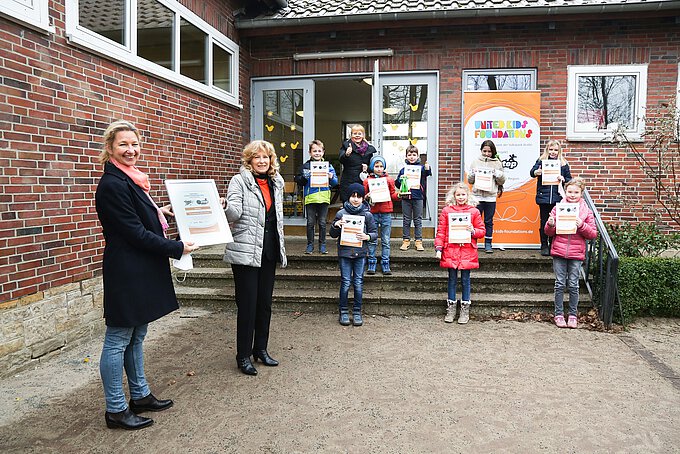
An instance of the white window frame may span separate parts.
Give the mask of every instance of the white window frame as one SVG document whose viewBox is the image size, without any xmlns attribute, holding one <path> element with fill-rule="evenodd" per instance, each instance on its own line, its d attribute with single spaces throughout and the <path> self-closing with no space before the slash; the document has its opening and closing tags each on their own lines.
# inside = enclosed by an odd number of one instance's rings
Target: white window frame
<svg viewBox="0 0 680 454">
<path fill-rule="evenodd" d="M 635 110 L 634 115 L 636 119 L 636 125 L 632 128 L 625 131 L 629 141 L 642 141 L 644 134 L 644 118 L 646 106 L 647 86 L 647 64 L 641 65 L 568 65 L 567 110 L 567 139 L 577 141 L 601 141 L 611 139 L 613 131 L 611 125 L 608 129 L 588 130 L 578 127 L 576 120 L 577 111 L 578 77 L 587 76 L 636 76 Z"/>
<path fill-rule="evenodd" d="M 239 100 L 239 45 L 208 24 L 190 10 L 174 0 L 155 0 L 175 12 L 174 53 L 175 64 L 172 70 L 158 65 L 137 55 L 136 30 L 137 0 L 129 0 L 125 2 L 125 44 L 122 45 L 79 25 L 79 15 L 78 0 L 66 0 L 66 33 L 70 42 L 105 57 L 134 68 L 151 75 L 242 109 Z M 181 17 L 207 34 L 206 68 L 205 83 L 199 82 L 181 74 L 179 62 L 179 23 Z M 212 85 L 213 77 L 213 43 L 232 55 L 231 74 L 231 92 Z"/>
<path fill-rule="evenodd" d="M 537 78 L 537 70 L 534 68 L 495 68 L 493 69 L 467 69 L 462 71 L 462 91 L 468 91 L 467 84 L 467 80 L 468 76 L 483 75 L 526 75 L 530 76 L 530 86 L 529 90 L 536 90 Z"/>
<path fill-rule="evenodd" d="M 55 27 L 50 24 L 49 11 L 49 0 L 2 0 L 0 3 L 0 15 L 7 17 L 8 19 L 17 21 L 38 31 L 46 33 L 55 33 Z"/>
</svg>

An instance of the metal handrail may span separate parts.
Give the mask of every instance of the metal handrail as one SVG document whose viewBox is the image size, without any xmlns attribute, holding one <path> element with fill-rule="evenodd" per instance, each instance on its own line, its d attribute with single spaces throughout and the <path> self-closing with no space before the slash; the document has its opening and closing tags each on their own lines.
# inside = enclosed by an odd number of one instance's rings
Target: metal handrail
<svg viewBox="0 0 680 454">
<path fill-rule="evenodd" d="M 587 205 L 593 213 L 598 233 L 598 238 L 587 241 L 587 251 L 584 266 L 582 270 L 589 294 L 606 329 L 611 327 L 614 309 L 617 302 L 621 312 L 620 300 L 618 296 L 618 278 L 619 256 L 596 207 L 587 190 L 582 194 Z"/>
</svg>

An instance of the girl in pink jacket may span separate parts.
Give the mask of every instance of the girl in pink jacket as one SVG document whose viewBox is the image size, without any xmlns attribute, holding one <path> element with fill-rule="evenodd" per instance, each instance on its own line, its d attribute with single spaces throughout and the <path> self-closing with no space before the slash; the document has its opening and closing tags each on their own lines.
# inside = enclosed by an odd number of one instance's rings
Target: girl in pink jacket
<svg viewBox="0 0 680 454">
<path fill-rule="evenodd" d="M 552 241 L 551 252 L 556 277 L 554 290 L 555 324 L 559 327 L 577 328 L 577 309 L 579 298 L 579 281 L 581 265 L 586 253 L 586 240 L 591 240 L 597 238 L 597 230 L 592 212 L 581 197 L 586 186 L 582 178 L 577 177 L 566 183 L 565 189 L 566 195 L 565 199 L 567 203 L 578 204 L 578 215 L 575 220 L 576 228 L 576 233 L 568 234 L 557 233 L 556 214 L 562 204 L 558 204 L 552 210 L 545 225 L 544 232 L 550 237 L 555 237 Z M 563 310 L 563 296 L 566 283 L 569 293 L 569 312 L 568 321 L 565 322 Z"/>
<path fill-rule="evenodd" d="M 477 248 L 477 239 L 484 237 L 485 233 L 484 223 L 479 212 L 475 207 L 477 202 L 470 194 L 469 188 L 465 183 L 459 182 L 446 194 L 445 205 L 440 214 L 435 242 L 436 257 L 440 260 L 440 266 L 448 269 L 448 294 L 446 315 L 444 321 L 451 324 L 454 320 L 456 311 L 456 291 L 458 270 L 461 271 L 462 296 L 461 307 L 458 323 L 463 325 L 469 321 L 470 295 L 471 291 L 470 280 L 470 270 L 479 268 Z"/>
</svg>

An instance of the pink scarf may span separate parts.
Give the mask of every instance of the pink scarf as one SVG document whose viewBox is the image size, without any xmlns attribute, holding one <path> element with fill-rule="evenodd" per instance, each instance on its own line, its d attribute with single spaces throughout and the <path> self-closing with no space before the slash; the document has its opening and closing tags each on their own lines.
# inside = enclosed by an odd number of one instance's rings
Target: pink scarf
<svg viewBox="0 0 680 454">
<path fill-rule="evenodd" d="M 129 177 L 137 185 L 144 190 L 145 193 L 155 208 L 156 208 L 157 214 L 163 230 L 164 236 L 166 231 L 169 227 L 167 220 L 160 209 L 153 200 L 149 194 L 150 188 L 150 182 L 148 176 L 134 166 L 125 166 L 113 159 L 108 162 L 110 162 Z"/>
</svg>

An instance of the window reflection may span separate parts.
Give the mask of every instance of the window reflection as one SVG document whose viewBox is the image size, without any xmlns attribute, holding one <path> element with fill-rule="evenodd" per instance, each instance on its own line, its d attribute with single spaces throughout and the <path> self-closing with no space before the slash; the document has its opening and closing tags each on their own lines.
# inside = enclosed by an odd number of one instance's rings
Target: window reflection
<svg viewBox="0 0 680 454">
<path fill-rule="evenodd" d="M 79 12 L 79 24 L 84 27 L 121 45 L 125 44 L 124 40 L 125 4 L 125 0 L 110 0 L 106 2 L 102 2 L 99 0 L 79 0 L 78 4 Z"/>
<path fill-rule="evenodd" d="M 228 92 L 232 92 L 231 85 L 231 54 L 226 51 L 218 45 L 213 44 L 213 85 Z"/>
<path fill-rule="evenodd" d="M 532 89 L 531 76 L 528 74 L 476 74 L 474 75 L 468 75 L 466 81 L 466 89 L 470 91 L 497 90 L 506 90 L 515 91 Z"/>
<path fill-rule="evenodd" d="M 591 128 L 605 129 L 612 124 L 618 124 L 623 126 L 627 129 L 633 129 L 635 125 L 634 112 L 636 111 L 635 106 L 636 77 L 631 75 L 620 75 L 613 76 L 606 75 L 602 76 L 578 76 L 577 124 Z"/>
<path fill-rule="evenodd" d="M 174 13 L 170 10 L 155 0 L 138 0 L 137 20 L 138 38 L 138 54 L 139 56 L 169 69 L 173 69 L 173 35 Z"/>
<path fill-rule="evenodd" d="M 198 82 L 205 83 L 205 56 L 206 46 L 205 46 L 207 35 L 198 28 L 183 18 L 180 21 L 180 73 Z"/>
</svg>

